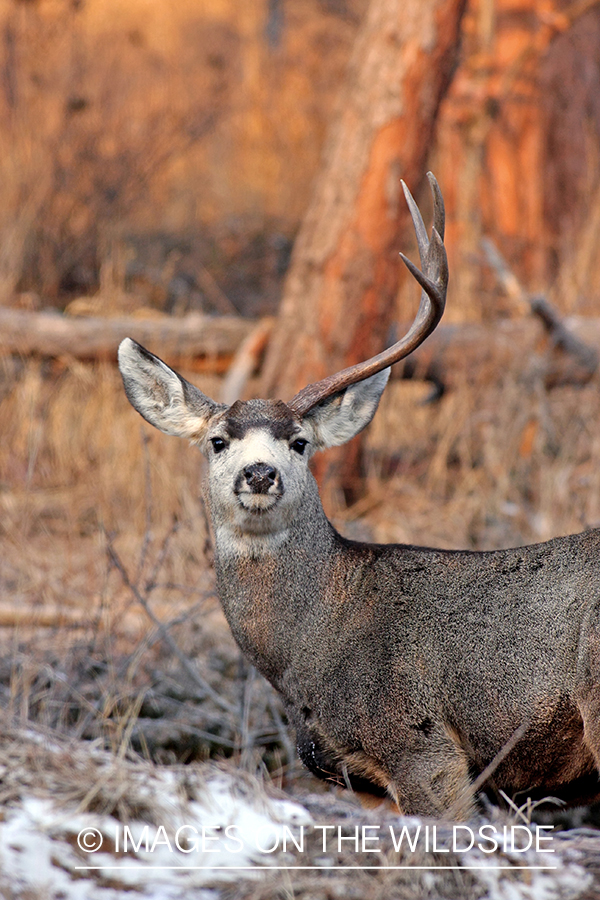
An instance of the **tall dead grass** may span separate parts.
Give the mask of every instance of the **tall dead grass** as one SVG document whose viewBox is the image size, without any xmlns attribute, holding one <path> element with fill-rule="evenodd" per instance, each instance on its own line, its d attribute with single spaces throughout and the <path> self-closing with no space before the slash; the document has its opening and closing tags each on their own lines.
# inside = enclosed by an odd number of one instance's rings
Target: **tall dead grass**
<svg viewBox="0 0 600 900">
<path fill-rule="evenodd" d="M 175 53 L 159 52 L 145 44 L 143 33 L 127 27 L 127 22 L 99 22 L 87 15 L 82 5 L 61 0 L 52 4 L 9 4 L 0 11 L 0 27 L 5 38 L 0 55 L 4 75 L 0 104 L 0 303 L 9 300 L 15 289 L 34 291 L 55 302 L 71 292 L 88 292 L 98 288 L 101 269 L 128 228 L 140 217 L 148 216 L 153 200 L 165 192 L 164 173 L 213 127 L 228 106 L 223 74 L 207 66 L 196 66 L 191 77 Z"/>
<path fill-rule="evenodd" d="M 0 643 L 3 659 L 0 674 L 0 701 L 21 721 L 32 719 L 82 737 L 100 737 L 115 749 L 128 742 L 140 752 L 162 761 L 236 753 L 252 767 L 265 758 L 272 770 L 293 777 L 295 759 L 275 692 L 243 662 L 226 626 L 215 596 L 208 528 L 200 493 L 202 462 L 198 451 L 155 431 L 139 419 L 126 401 L 119 374 L 112 365 L 26 360 L 20 370 L 7 367 L 0 408 Z M 367 435 L 367 493 L 353 508 L 328 510 L 342 531 L 353 537 L 455 548 L 490 549 L 533 542 L 600 523 L 600 395 L 596 378 L 586 386 L 545 389 L 534 360 L 517 360 L 511 372 L 482 373 L 482 382 L 474 387 L 466 359 L 455 388 L 436 403 L 423 403 L 428 388 L 416 383 L 392 382 Z M 210 395 L 219 398 L 220 380 L 188 376 Z"/>
<path fill-rule="evenodd" d="M 434 405 L 418 405 L 427 391 L 423 386 L 392 384 L 371 429 L 371 489 L 382 498 L 378 507 L 367 516 L 375 534 L 382 540 L 430 544 L 450 548 L 493 549 L 532 543 L 600 524 L 600 472 L 597 461 L 600 450 L 600 405 L 597 378 L 584 388 L 560 387 L 548 392 L 537 377 L 531 360 L 516 361 L 515 369 L 477 387 L 467 381 Z"/>
<path fill-rule="evenodd" d="M 546 539 L 555 534 L 581 529 L 600 522 L 600 407 L 596 379 L 585 387 L 562 387 L 547 391 L 529 359 L 509 373 L 483 373 L 484 383 L 475 387 L 467 377 L 437 403 L 423 404 L 426 388 L 414 383 L 392 382 L 368 434 L 368 493 L 355 509 L 328 511 L 346 522 L 366 513 L 373 532 L 390 540 L 424 541 L 450 547 L 489 548 Z M 0 467 L 3 541 L 18 553 L 28 545 L 92 546 L 102 530 L 112 534 L 124 553 L 133 553 L 146 532 L 165 532 L 175 519 L 190 526 L 177 539 L 197 566 L 205 566 L 200 550 L 206 538 L 206 523 L 200 497 L 202 461 L 198 452 L 151 429 L 130 409 L 117 370 L 110 364 L 87 365 L 72 360 L 53 364 L 29 360 L 0 403 Z M 198 379 L 191 375 L 208 394 L 219 397 L 218 378 Z"/>
<path fill-rule="evenodd" d="M 168 761 L 234 754 L 252 770 L 264 756 L 275 773 L 295 764 L 275 693 L 243 660 L 225 624 L 215 596 L 210 543 L 199 483 L 200 457 L 184 445 L 152 433 L 128 406 L 117 371 L 109 365 L 86 366 L 71 362 L 54 368 L 29 360 L 0 403 L 0 509 L 0 702 L 18 722 L 32 720 L 81 738 L 100 738 L 116 752 L 126 745 L 151 758 Z M 202 387 L 215 394 L 216 386 L 207 379 Z"/>
</svg>

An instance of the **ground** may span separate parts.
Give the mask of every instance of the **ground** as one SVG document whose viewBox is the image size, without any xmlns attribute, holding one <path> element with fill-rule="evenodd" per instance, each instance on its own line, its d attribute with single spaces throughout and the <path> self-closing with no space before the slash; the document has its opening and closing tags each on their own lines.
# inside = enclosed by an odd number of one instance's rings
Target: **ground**
<svg viewBox="0 0 600 900">
<path fill-rule="evenodd" d="M 2 552 L 0 556 L 0 701 L 5 762 L 0 759 L 3 814 L 4 890 L 6 897 L 77 896 L 82 853 L 74 847 L 75 827 L 98 827 L 111 836 L 120 825 L 158 828 L 163 811 L 170 824 L 206 822 L 205 798 L 223 826 L 260 813 L 277 828 L 291 821 L 352 826 L 399 824 L 392 809 L 366 810 L 347 792 L 336 793 L 301 769 L 277 694 L 243 660 L 226 626 L 215 595 L 211 545 L 201 493 L 202 461 L 196 450 L 147 428 L 125 401 L 117 371 L 109 364 L 28 361 L 6 369 L 0 405 L 0 492 Z M 600 400 L 596 378 L 585 387 L 546 388 L 524 364 L 476 387 L 466 378 L 436 403 L 424 403 L 428 388 L 418 383 L 392 383 L 368 433 L 366 492 L 354 507 L 328 509 L 337 526 L 349 536 L 459 548 L 489 549 L 532 542 L 599 523 Z M 578 812 L 560 843 L 560 865 L 554 872 L 515 869 L 519 857 L 507 856 L 509 870 L 409 872 L 385 869 L 351 873 L 357 897 L 395 896 L 588 897 L 597 864 L 598 837 L 572 827 L 593 820 Z M 222 883 L 210 889 L 220 897 L 351 897 L 344 869 L 334 875 L 302 870 Z M 135 887 L 142 895 L 168 897 L 206 885 L 205 873 L 160 880 L 142 869 Z M 121 871 L 92 878 L 98 897 L 123 889 Z M 29 865 L 25 841 L 42 840 L 47 867 Z M 488 809 L 492 822 L 521 823 L 524 813 Z M 205 379 L 199 386 L 218 398 L 219 379 Z M 184 813 L 172 811 L 169 798 L 184 792 Z M 152 797 L 143 804 L 138 797 L 140 782 Z M 389 845 L 380 860 L 397 858 Z M 310 864 L 324 863 L 316 848 Z M 231 805 L 240 794 L 249 807 Z"/>
</svg>

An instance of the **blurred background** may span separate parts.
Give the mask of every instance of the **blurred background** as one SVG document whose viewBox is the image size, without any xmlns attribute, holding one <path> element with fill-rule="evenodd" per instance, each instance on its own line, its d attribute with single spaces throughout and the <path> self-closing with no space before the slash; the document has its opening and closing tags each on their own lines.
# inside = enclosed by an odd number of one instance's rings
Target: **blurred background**
<svg viewBox="0 0 600 900">
<path fill-rule="evenodd" d="M 327 512 L 348 537 L 475 549 L 509 547 L 600 524 L 600 408 L 597 368 L 600 339 L 600 4 L 591 0 L 184 0 L 3 0 L 0 4 L 0 505 L 0 699 L 16 716 L 120 746 L 123 741 L 162 761 L 235 754 L 263 760 L 283 780 L 298 772 L 276 696 L 243 662 L 223 622 L 214 593 L 210 537 L 200 491 L 201 461 L 197 452 L 148 428 L 126 402 L 115 363 L 117 342 L 127 334 L 139 340 L 217 399 L 256 395 L 290 397 L 304 384 L 381 350 L 407 327 L 416 311 L 419 290 L 401 268 L 399 250 L 418 258 L 399 179 L 407 181 L 429 224 L 432 206 L 425 172 L 434 170 L 445 198 L 451 280 L 444 323 L 411 363 L 401 364 L 367 433 L 315 464 Z M 221 708 L 201 685 L 229 696 Z M 190 682 L 190 659 L 202 682 Z"/>
</svg>

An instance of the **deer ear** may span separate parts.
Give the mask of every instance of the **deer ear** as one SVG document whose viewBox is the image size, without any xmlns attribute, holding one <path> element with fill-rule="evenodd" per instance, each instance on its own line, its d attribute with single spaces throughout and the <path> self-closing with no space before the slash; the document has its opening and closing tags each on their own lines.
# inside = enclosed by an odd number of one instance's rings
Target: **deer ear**
<svg viewBox="0 0 600 900">
<path fill-rule="evenodd" d="M 333 395 L 307 412 L 303 419 L 304 424 L 313 431 L 313 443 L 316 450 L 343 444 L 352 438 L 368 425 L 374 415 L 389 377 L 390 369 L 386 369 Z"/>
<path fill-rule="evenodd" d="M 132 339 L 126 338 L 120 344 L 118 354 L 119 366 L 127 397 L 135 409 L 151 424 L 164 433 L 184 437 L 196 442 L 201 440 L 212 416 L 226 407 L 214 402 L 158 358 Z"/>
</svg>

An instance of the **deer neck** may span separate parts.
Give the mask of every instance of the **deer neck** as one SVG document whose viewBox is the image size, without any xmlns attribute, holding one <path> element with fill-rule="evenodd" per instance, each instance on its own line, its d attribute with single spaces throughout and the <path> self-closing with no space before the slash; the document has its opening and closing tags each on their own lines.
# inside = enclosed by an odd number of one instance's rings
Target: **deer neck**
<svg viewBox="0 0 600 900">
<path fill-rule="evenodd" d="M 279 689 L 295 648 L 294 634 L 304 628 L 322 605 L 324 587 L 331 558 L 339 536 L 325 515 L 316 484 L 312 476 L 302 503 L 285 527 L 274 534 L 235 534 L 213 517 L 215 540 L 215 562 L 219 595 L 227 619 L 235 639 L 257 668 Z"/>
</svg>

